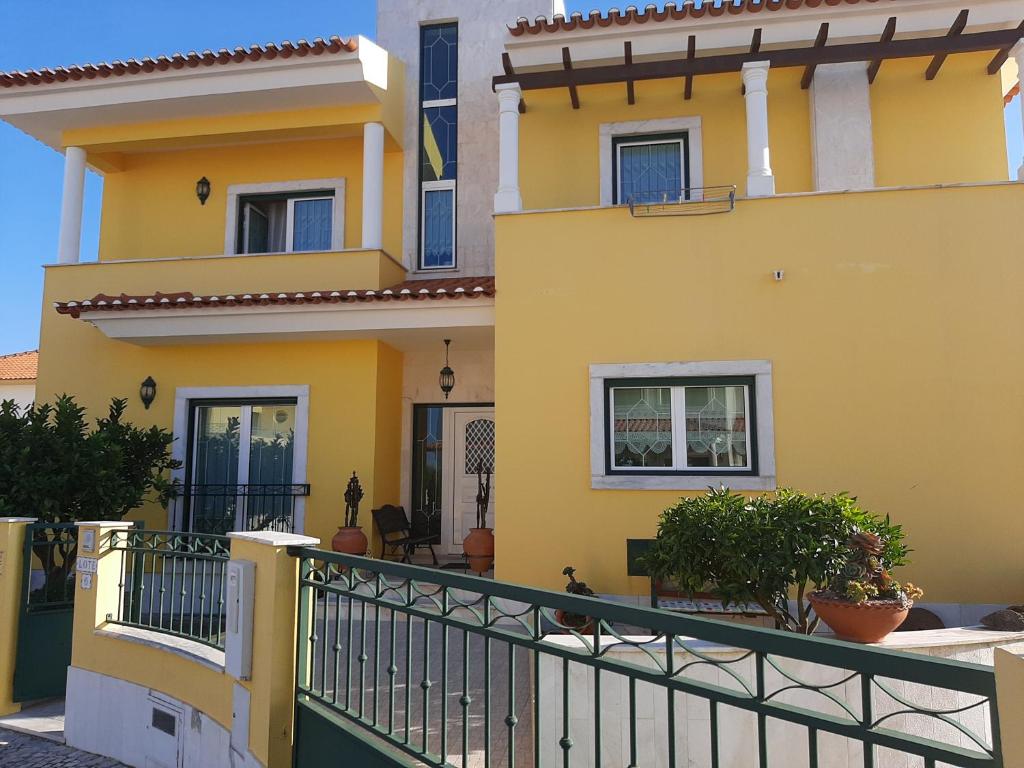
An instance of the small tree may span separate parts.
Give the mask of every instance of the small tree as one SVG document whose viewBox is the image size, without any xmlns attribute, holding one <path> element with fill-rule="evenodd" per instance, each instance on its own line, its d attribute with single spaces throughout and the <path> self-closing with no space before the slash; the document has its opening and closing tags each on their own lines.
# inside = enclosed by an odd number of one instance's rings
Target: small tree
<svg viewBox="0 0 1024 768">
<path fill-rule="evenodd" d="M 900 560 L 906 553 L 900 527 L 859 508 L 855 498 L 843 493 L 830 496 L 810 495 L 787 489 L 750 499 L 720 487 L 698 497 L 684 498 L 663 513 L 654 545 L 642 560 L 653 577 L 675 580 L 679 588 L 691 594 L 708 588 L 725 602 L 759 603 L 781 629 L 810 634 L 818 624 L 804 598 L 813 589 L 824 587 L 840 575 L 850 552 L 848 543 L 853 535 L 865 530 L 891 543 L 893 559 Z M 789 597 L 795 597 L 796 611 L 790 609 Z"/>
<path fill-rule="evenodd" d="M 126 400 L 112 399 L 107 416 L 96 421 L 96 427 L 90 430 L 86 422 L 85 409 L 77 405 L 72 397 L 63 394 L 52 404 L 42 404 L 20 410 L 12 400 L 0 403 L 0 515 L 35 516 L 40 522 L 56 524 L 90 520 L 119 520 L 151 498 L 165 505 L 177 492 L 167 472 L 181 465 L 169 455 L 173 436 L 159 427 L 141 428 L 123 420 Z M 48 585 L 64 584 L 71 575 L 78 548 L 48 529 L 36 530 L 32 548 L 46 571 Z"/>
</svg>

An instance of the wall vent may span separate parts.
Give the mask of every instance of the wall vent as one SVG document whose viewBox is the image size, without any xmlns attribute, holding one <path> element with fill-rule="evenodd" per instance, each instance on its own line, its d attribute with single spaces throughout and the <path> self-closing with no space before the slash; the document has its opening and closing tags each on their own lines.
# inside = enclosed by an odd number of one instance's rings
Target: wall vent
<svg viewBox="0 0 1024 768">
<path fill-rule="evenodd" d="M 177 720 L 174 715 L 155 707 L 152 710 L 152 727 L 173 737 L 176 735 L 176 728 Z"/>
</svg>

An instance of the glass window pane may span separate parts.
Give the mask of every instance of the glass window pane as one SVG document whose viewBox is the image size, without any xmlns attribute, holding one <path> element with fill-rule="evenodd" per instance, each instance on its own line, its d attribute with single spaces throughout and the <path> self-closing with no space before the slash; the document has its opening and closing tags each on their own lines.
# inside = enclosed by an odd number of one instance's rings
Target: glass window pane
<svg viewBox="0 0 1024 768">
<path fill-rule="evenodd" d="M 685 389 L 687 467 L 712 467 L 741 468 L 749 466 L 747 439 L 746 386 L 738 385 L 723 386 L 692 386 Z"/>
<path fill-rule="evenodd" d="M 617 388 L 612 390 L 614 466 L 618 468 L 639 467 L 650 467 L 671 468 L 673 464 L 672 441 L 671 389 L 667 387 L 647 388 Z"/>
<path fill-rule="evenodd" d="M 245 244 L 244 252 L 252 254 L 269 252 L 269 221 L 267 215 L 253 205 L 247 203 L 244 208 Z"/>
<path fill-rule="evenodd" d="M 455 179 L 457 168 L 457 108 L 453 106 L 428 108 L 423 110 L 423 134 L 421 146 L 421 178 L 423 182 Z"/>
<path fill-rule="evenodd" d="M 411 521 L 414 536 L 434 536 L 439 543 L 441 534 L 443 437 L 442 430 L 444 408 L 431 406 L 415 409 L 413 441 L 413 505 Z"/>
<path fill-rule="evenodd" d="M 621 146 L 619 150 L 619 203 L 631 202 L 646 203 L 675 201 L 680 198 L 683 185 L 681 145 L 679 141 Z"/>
<path fill-rule="evenodd" d="M 457 26 L 453 24 L 424 27 L 421 33 L 421 93 L 423 101 L 457 98 L 458 55 L 457 40 Z"/>
<path fill-rule="evenodd" d="M 242 409 L 238 406 L 201 406 L 196 409 L 196 431 L 190 487 L 186 496 L 191 530 L 202 533 L 222 534 L 234 529 L 237 501 L 236 490 L 238 479 L 241 417 Z"/>
<path fill-rule="evenodd" d="M 424 194 L 423 203 L 424 209 L 422 266 L 426 268 L 447 267 L 454 267 L 454 205 L 455 191 L 450 188 L 440 190 L 427 190 Z"/>
<path fill-rule="evenodd" d="M 295 251 L 321 251 L 330 250 L 332 229 L 333 199 L 301 199 L 294 202 L 293 242 L 291 247 Z"/>
<path fill-rule="evenodd" d="M 293 476 L 294 430 L 296 405 L 253 405 L 252 410 L 249 468 L 249 484 L 291 484 Z"/>
</svg>

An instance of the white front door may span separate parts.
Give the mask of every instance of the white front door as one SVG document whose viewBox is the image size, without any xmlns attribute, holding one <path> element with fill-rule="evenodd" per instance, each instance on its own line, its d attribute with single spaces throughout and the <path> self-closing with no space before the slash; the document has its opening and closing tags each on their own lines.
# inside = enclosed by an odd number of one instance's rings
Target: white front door
<svg viewBox="0 0 1024 768">
<path fill-rule="evenodd" d="M 449 420 L 452 449 L 446 473 L 451 482 L 446 484 L 447 499 L 445 505 L 446 514 L 442 531 L 446 553 L 452 554 L 461 553 L 463 540 L 471 528 L 477 527 L 477 508 L 478 478 L 477 469 L 482 467 L 485 483 L 487 471 L 491 470 L 491 486 L 486 525 L 493 528 L 495 524 L 494 512 L 495 506 L 495 427 L 493 407 L 457 407 L 446 410 Z"/>
</svg>

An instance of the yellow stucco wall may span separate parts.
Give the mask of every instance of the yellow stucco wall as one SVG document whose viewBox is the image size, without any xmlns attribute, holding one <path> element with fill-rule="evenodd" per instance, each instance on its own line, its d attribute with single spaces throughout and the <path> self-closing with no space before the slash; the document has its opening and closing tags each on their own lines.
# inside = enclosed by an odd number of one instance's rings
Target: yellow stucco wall
<svg viewBox="0 0 1024 768">
<path fill-rule="evenodd" d="M 139 425 L 155 424 L 172 429 L 175 391 L 178 387 L 310 385 L 310 400 L 307 480 L 313 489 L 306 503 L 306 533 L 328 542 L 342 519 L 344 486 L 353 469 L 358 472 L 366 492 L 361 523 L 370 535 L 370 509 L 385 503 L 398 503 L 398 415 L 400 404 L 402 354 L 381 343 L 369 340 L 210 344 L 146 347 L 111 340 L 87 322 L 56 314 L 51 302 L 117 289 L 127 291 L 150 290 L 165 282 L 160 270 L 180 276 L 165 291 L 188 285 L 197 293 L 225 291 L 230 280 L 242 280 L 232 259 L 82 265 L 47 269 L 36 401 L 45 403 L 61 392 L 72 393 L 93 419 L 105 411 L 111 397 L 128 399 L 127 418 Z M 246 258 L 246 290 L 307 290 L 318 281 L 329 280 L 331 260 L 377 252 Z M 138 398 L 139 383 L 149 375 L 158 383 L 157 399 L 147 411 Z M 139 512 L 149 528 L 165 529 L 168 521 L 162 508 L 148 506 Z"/>
<path fill-rule="evenodd" d="M 906 525 L 914 563 L 904 575 L 925 588 L 928 601 L 1018 602 L 1024 583 L 1024 563 L 1019 556 L 1024 520 L 1013 486 L 1024 453 L 1023 342 L 1012 330 L 1024 324 L 1024 308 L 1018 295 L 1024 272 L 1012 226 L 1024 202 L 1024 187 L 1008 185 L 785 197 L 740 202 L 732 214 L 678 218 L 631 218 L 627 208 L 500 216 L 497 221 L 496 381 L 498 460 L 505 477 L 530 479 L 505 484 L 497 515 L 497 579 L 561 588 L 561 568 L 571 563 L 598 592 L 645 595 L 647 583 L 626 577 L 625 538 L 653 536 L 659 514 L 680 492 L 591 490 L 588 365 L 602 363 L 770 359 L 773 363 L 775 446 L 779 483 L 810 491 L 850 490 L 868 507 Z M 783 282 L 773 280 L 774 269 L 786 270 Z"/>
<path fill-rule="evenodd" d="M 744 101 L 739 73 L 695 77 L 691 100 L 682 99 L 683 81 L 675 79 L 636 82 L 636 105 L 628 106 L 624 84 L 580 87 L 580 110 L 572 110 L 566 89 L 530 91 L 525 94 L 527 110 L 520 123 L 521 190 L 526 211 L 599 204 L 599 126 L 605 123 L 700 115 L 702 120 L 704 186 L 735 184 L 741 196 L 745 191 L 747 167 Z M 990 54 L 950 56 L 935 81 L 927 82 L 922 75 L 931 59 L 887 60 L 870 90 L 877 186 L 1006 180 L 1001 78 L 984 74 Z M 768 85 L 769 134 L 772 164 L 778 193 L 813 190 L 809 91 L 800 89 L 801 68 L 770 69 Z"/>
</svg>

